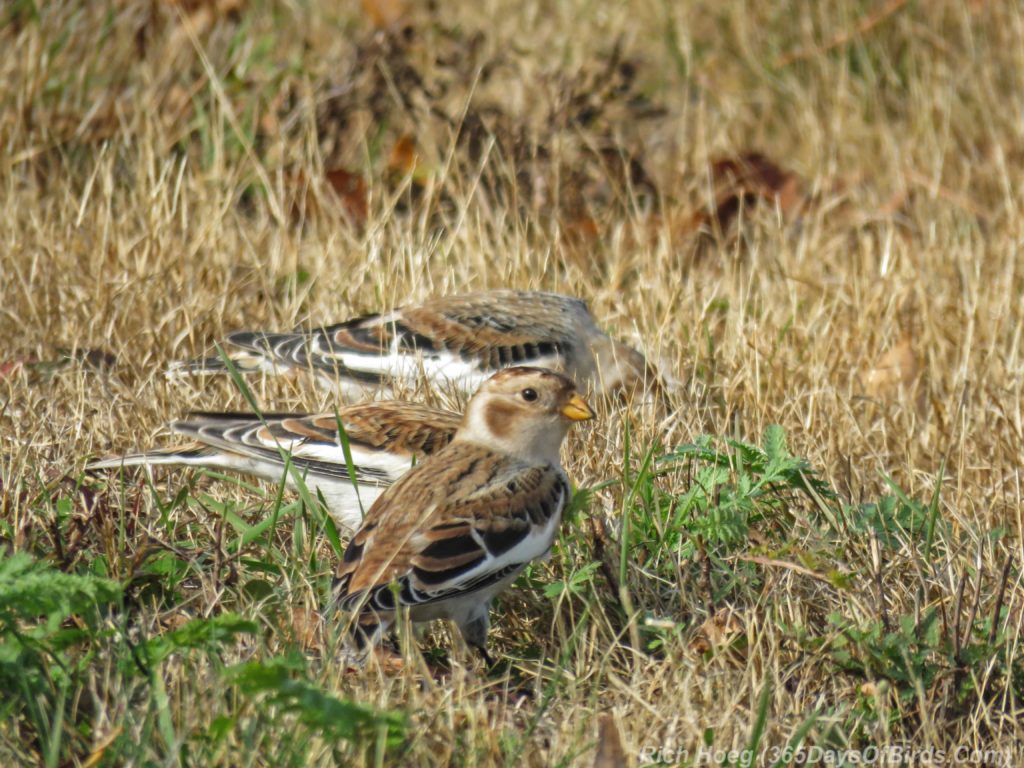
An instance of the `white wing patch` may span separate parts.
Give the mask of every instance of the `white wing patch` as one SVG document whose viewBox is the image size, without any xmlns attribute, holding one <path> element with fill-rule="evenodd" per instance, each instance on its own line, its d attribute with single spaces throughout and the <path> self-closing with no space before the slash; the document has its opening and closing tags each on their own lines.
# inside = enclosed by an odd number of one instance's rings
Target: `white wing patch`
<svg viewBox="0 0 1024 768">
<path fill-rule="evenodd" d="M 416 382 L 423 375 L 432 380 L 448 381 L 467 390 L 474 390 L 494 372 L 489 369 L 482 369 L 477 361 L 467 361 L 449 351 L 431 352 L 419 351 L 412 353 L 400 349 L 401 339 L 397 336 L 388 351 L 380 354 L 362 354 L 355 352 L 330 352 L 317 349 L 317 356 L 325 360 L 336 360 L 340 369 L 389 377 L 406 382 Z M 344 379 L 344 370 L 340 374 Z"/>
</svg>

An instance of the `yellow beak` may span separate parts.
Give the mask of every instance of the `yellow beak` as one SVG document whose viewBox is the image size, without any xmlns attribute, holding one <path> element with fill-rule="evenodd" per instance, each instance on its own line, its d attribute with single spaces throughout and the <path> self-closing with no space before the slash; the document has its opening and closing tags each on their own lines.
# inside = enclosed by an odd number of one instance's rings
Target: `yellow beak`
<svg viewBox="0 0 1024 768">
<path fill-rule="evenodd" d="M 579 394 L 575 394 L 563 408 L 561 412 L 564 416 L 574 421 L 588 420 L 594 418 L 594 413 L 585 400 Z"/>
</svg>

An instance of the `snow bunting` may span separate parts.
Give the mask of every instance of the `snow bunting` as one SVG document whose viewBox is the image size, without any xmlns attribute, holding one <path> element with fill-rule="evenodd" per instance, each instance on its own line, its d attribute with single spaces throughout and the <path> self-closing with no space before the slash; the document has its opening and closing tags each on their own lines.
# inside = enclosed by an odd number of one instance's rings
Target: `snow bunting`
<svg viewBox="0 0 1024 768">
<path fill-rule="evenodd" d="M 364 396 L 378 389 L 391 378 L 414 384 L 421 375 L 433 383 L 449 383 L 471 393 L 494 372 L 512 365 L 529 365 L 561 371 L 581 383 L 608 392 L 632 388 L 636 383 L 654 385 L 657 378 L 641 353 L 608 337 L 596 324 L 584 301 L 563 295 L 533 291 L 499 290 L 440 298 L 382 313 L 363 316 L 319 329 L 287 333 L 239 332 L 227 336 L 229 357 L 241 372 L 280 372 L 296 369 L 313 370 L 326 385 L 340 388 L 343 394 Z M 173 365 L 167 375 L 223 373 L 228 369 L 222 358 L 212 357 Z"/>
<path fill-rule="evenodd" d="M 491 376 L 470 401 L 460 426 L 449 446 L 421 462 L 377 499 L 347 548 L 334 583 L 339 607 L 356 613 L 356 637 L 363 644 L 376 641 L 394 622 L 397 609 L 407 608 L 414 623 L 447 617 L 455 622 L 467 644 L 479 650 L 487 660 L 488 604 L 532 561 L 548 553 L 559 530 L 562 512 L 570 497 L 570 486 L 560 463 L 560 447 L 572 422 L 593 418 L 593 413 L 567 376 L 533 367 L 512 367 Z"/>
<path fill-rule="evenodd" d="M 332 517 L 341 528 L 352 532 L 362 523 L 362 514 L 389 485 L 411 468 L 414 458 L 434 454 L 450 442 L 462 418 L 460 414 L 406 402 L 384 401 L 344 407 L 336 413 L 266 415 L 261 419 L 252 414 L 202 413 L 169 424 L 172 431 L 195 438 L 195 442 L 165 449 L 96 461 L 87 465 L 86 470 L 116 469 L 129 466 L 186 465 L 232 470 L 295 486 L 296 471 L 312 494 L 322 493 Z M 339 419 L 347 435 L 356 483 L 354 487 L 338 430 Z M 293 469 L 285 476 L 285 455 L 289 455 Z"/>
</svg>

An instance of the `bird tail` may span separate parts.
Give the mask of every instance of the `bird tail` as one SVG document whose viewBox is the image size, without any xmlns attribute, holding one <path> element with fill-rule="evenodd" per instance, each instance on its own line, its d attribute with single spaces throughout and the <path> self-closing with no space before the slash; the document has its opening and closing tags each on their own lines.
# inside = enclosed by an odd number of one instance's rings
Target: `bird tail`
<svg viewBox="0 0 1024 768">
<path fill-rule="evenodd" d="M 192 376 L 211 375 L 221 375 L 230 372 L 228 364 L 223 357 L 211 356 L 187 361 L 179 361 L 171 363 L 167 370 L 166 375 L 168 379 L 179 379 Z M 273 372 L 277 370 L 271 361 L 264 355 L 257 352 L 247 351 L 232 351 L 228 358 L 236 369 L 242 374 L 265 372 Z"/>
<path fill-rule="evenodd" d="M 113 456 L 89 462 L 85 467 L 86 471 L 97 471 L 139 466 L 180 466 L 187 465 L 210 466 L 210 461 L 214 451 L 208 446 L 197 442 L 171 448 L 135 453 L 122 456 Z"/>
<path fill-rule="evenodd" d="M 309 364 L 308 351 L 309 337 L 302 333 L 276 333 L 257 331 L 241 331 L 228 334 L 225 344 L 230 350 L 226 357 L 240 373 L 279 373 L 294 368 L 306 368 Z M 172 363 L 167 372 L 167 377 L 172 379 L 198 375 L 215 375 L 227 373 L 230 369 L 225 356 L 217 355 L 181 362 Z"/>
</svg>

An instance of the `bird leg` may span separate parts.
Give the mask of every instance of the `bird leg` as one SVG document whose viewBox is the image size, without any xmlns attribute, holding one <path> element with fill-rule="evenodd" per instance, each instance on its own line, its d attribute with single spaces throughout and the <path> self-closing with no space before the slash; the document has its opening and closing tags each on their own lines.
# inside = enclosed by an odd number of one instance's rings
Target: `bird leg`
<svg viewBox="0 0 1024 768">
<path fill-rule="evenodd" d="M 466 620 L 458 623 L 458 627 L 463 638 L 467 645 L 479 653 L 488 667 L 493 667 L 496 663 L 486 649 L 487 638 L 489 627 L 488 607 L 485 603 L 482 609 Z"/>
</svg>

